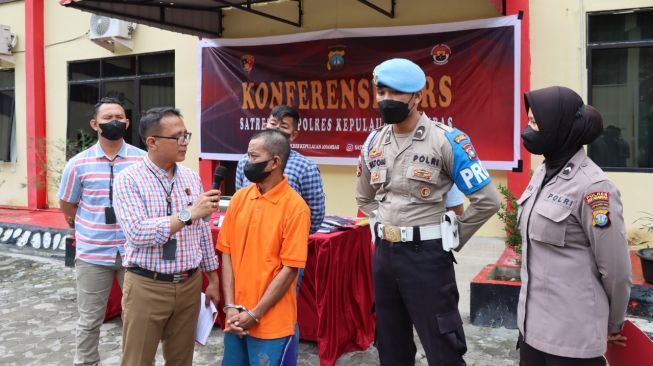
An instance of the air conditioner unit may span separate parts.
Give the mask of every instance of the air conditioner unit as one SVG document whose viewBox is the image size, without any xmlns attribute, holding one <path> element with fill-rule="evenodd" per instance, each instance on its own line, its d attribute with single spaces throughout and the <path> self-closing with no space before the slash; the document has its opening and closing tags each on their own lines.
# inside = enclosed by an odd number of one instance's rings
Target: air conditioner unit
<svg viewBox="0 0 653 366">
<path fill-rule="evenodd" d="M 130 50 L 133 49 L 133 43 L 131 40 L 133 31 L 135 28 L 135 24 L 112 18 L 95 14 L 93 14 L 90 20 L 89 39 L 99 45 L 114 53 L 116 45 L 124 47 Z"/>
<path fill-rule="evenodd" d="M 11 51 L 15 49 L 17 42 L 17 38 L 16 34 L 11 33 L 10 26 L 0 25 L 0 62 L 5 62 L 11 65 L 15 65 L 14 58 Z M 0 64 L 0 68 L 4 65 Z"/>
</svg>

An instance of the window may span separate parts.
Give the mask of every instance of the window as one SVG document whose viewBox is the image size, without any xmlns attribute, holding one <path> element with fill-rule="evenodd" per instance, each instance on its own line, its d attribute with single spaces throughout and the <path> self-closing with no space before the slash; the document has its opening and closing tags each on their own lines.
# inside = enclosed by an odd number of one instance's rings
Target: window
<svg viewBox="0 0 653 366">
<path fill-rule="evenodd" d="M 68 66 L 69 94 L 67 140 L 79 140 L 83 133 L 96 134 L 90 127 L 89 122 L 92 117 L 93 107 L 101 97 L 115 97 L 123 102 L 126 114 L 130 122 L 125 139 L 128 143 L 145 148 L 138 134 L 138 129 L 141 112 L 153 107 L 162 106 L 174 106 L 174 52 L 161 53 L 72 62 Z"/>
<path fill-rule="evenodd" d="M 589 103 L 597 108 L 603 116 L 604 132 L 589 148 L 590 157 L 599 165 L 607 171 L 653 171 L 653 8 L 588 14 L 588 39 Z"/>
<path fill-rule="evenodd" d="M 15 101 L 15 86 L 14 69 L 0 70 L 0 161 L 8 162 L 15 161 Z"/>
</svg>

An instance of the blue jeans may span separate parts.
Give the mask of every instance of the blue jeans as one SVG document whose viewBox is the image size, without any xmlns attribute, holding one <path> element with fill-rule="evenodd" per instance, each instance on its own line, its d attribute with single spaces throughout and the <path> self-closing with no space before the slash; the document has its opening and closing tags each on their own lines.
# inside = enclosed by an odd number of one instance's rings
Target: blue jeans
<svg viewBox="0 0 653 366">
<path fill-rule="evenodd" d="M 224 354 L 222 366 L 257 366 L 261 365 L 272 366 L 295 366 L 297 361 L 295 352 L 291 349 L 293 345 L 293 336 L 289 336 L 275 339 L 262 339 L 249 336 L 240 337 L 231 333 L 224 333 Z"/>
</svg>

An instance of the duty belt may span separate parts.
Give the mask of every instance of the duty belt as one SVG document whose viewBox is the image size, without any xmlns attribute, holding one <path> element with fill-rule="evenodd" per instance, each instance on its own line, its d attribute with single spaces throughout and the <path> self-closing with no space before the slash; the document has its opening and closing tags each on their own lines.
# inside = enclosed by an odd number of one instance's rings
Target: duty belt
<svg viewBox="0 0 653 366">
<path fill-rule="evenodd" d="M 416 226 L 402 227 L 390 225 L 384 225 L 380 223 L 376 225 L 376 233 L 378 238 L 394 243 L 401 242 L 409 242 L 421 240 L 433 240 L 442 238 L 441 229 L 440 225 Z"/>
<path fill-rule="evenodd" d="M 179 283 L 184 281 L 188 279 L 198 268 L 191 269 L 187 271 L 176 273 L 169 274 L 161 273 L 149 270 L 137 266 L 135 267 L 127 267 L 126 270 L 133 273 L 149 278 L 156 280 L 175 283 Z"/>
</svg>

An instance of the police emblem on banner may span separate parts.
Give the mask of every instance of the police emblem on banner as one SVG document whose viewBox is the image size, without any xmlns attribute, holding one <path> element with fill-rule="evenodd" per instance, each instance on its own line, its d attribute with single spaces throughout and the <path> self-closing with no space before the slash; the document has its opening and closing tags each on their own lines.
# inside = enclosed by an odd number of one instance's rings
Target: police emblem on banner
<svg viewBox="0 0 653 366">
<path fill-rule="evenodd" d="M 242 69 L 248 74 L 252 71 L 254 66 L 255 60 L 253 55 L 248 54 L 246 55 L 241 56 L 240 61 Z"/>
<path fill-rule="evenodd" d="M 447 64 L 451 55 L 451 49 L 445 44 L 438 44 L 432 48 L 431 53 L 432 58 L 435 65 L 441 66 Z"/>
<path fill-rule="evenodd" d="M 329 46 L 329 51 L 327 55 L 328 59 L 327 66 L 327 70 L 332 71 L 338 71 L 344 68 L 345 62 L 345 50 L 346 46 L 342 45 L 336 45 L 332 46 Z"/>
</svg>

